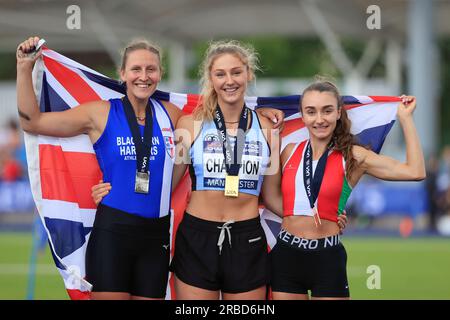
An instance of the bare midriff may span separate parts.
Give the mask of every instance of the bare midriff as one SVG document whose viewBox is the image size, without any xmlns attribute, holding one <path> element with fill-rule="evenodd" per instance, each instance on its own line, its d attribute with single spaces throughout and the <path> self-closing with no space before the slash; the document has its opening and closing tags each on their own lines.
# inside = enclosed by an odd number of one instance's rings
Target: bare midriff
<svg viewBox="0 0 450 320">
<path fill-rule="evenodd" d="M 211 221 L 217 221 L 224 222 L 232 220 L 235 221 L 239 221 L 248 220 L 259 216 L 258 205 L 258 197 L 241 192 L 238 197 L 228 197 L 224 195 L 224 191 L 209 191 L 193 191 L 191 195 L 190 200 L 186 209 L 186 212 L 198 218 Z"/>
<path fill-rule="evenodd" d="M 321 224 L 317 226 L 316 225 L 312 216 L 289 216 L 283 218 L 282 228 L 290 233 L 295 236 L 307 239 L 318 239 L 338 234 L 339 232 L 339 227 L 336 222 L 323 219 L 321 220 Z"/>
</svg>

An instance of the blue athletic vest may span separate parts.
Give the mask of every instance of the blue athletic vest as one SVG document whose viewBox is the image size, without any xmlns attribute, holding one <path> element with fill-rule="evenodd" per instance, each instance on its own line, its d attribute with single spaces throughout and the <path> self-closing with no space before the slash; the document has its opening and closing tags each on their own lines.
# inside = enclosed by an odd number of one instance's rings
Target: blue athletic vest
<svg viewBox="0 0 450 320">
<path fill-rule="evenodd" d="M 174 140 L 174 128 L 165 108 L 159 101 L 152 99 L 153 127 L 153 136 L 149 167 L 150 177 L 149 194 L 143 194 L 135 193 L 136 157 L 135 147 L 132 136 L 126 117 L 121 99 L 110 99 L 110 111 L 104 132 L 93 146 L 101 169 L 103 173 L 103 181 L 111 183 L 112 188 L 108 195 L 101 200 L 103 204 L 129 213 L 149 218 L 156 218 L 165 216 L 169 214 L 171 197 L 171 184 L 175 153 Z M 140 126 L 141 137 L 143 136 L 144 126 Z"/>
<path fill-rule="evenodd" d="M 220 141 L 217 129 L 213 121 L 203 122 L 201 131 L 196 138 L 190 150 L 191 163 L 189 168 L 192 182 L 192 191 L 211 190 L 224 190 L 226 171 L 222 144 Z M 242 159 L 242 164 L 239 173 L 239 192 L 241 192 L 258 196 L 260 191 L 263 180 L 263 176 L 269 162 L 270 150 L 268 143 L 262 131 L 256 112 L 252 111 L 251 125 L 245 136 L 245 144 Z M 235 137 L 230 137 L 231 146 L 234 147 Z"/>
</svg>

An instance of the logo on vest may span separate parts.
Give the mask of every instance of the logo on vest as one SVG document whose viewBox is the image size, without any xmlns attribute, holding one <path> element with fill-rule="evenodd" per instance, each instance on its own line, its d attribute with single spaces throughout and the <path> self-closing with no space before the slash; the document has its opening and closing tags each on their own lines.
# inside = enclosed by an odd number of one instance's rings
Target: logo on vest
<svg viewBox="0 0 450 320">
<path fill-rule="evenodd" d="M 166 151 L 170 158 L 173 159 L 175 155 L 175 151 L 174 138 L 173 131 L 169 128 L 162 128 L 162 133 L 164 140 Z"/>
<path fill-rule="evenodd" d="M 116 139 L 116 143 L 120 157 L 123 157 L 123 160 L 136 160 L 136 150 L 134 142 L 132 137 L 122 136 L 118 136 Z M 152 137 L 152 147 L 150 151 L 150 156 L 149 160 L 154 160 L 158 153 L 158 147 L 160 144 L 159 137 Z"/>
</svg>

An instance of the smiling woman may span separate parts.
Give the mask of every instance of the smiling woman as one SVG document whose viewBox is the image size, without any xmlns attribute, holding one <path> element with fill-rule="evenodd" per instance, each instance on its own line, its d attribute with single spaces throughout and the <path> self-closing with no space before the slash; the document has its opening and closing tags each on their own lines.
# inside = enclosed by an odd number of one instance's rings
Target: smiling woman
<svg viewBox="0 0 450 320">
<path fill-rule="evenodd" d="M 251 81 L 251 73 L 247 72 L 245 65 L 243 65 L 239 59 L 232 55 L 224 55 L 224 56 L 216 60 L 211 71 L 211 81 L 215 92 L 217 93 L 218 99 L 222 104 L 235 105 L 246 89 L 246 83 Z M 237 123 L 239 119 L 227 119 L 229 123 Z"/>
<path fill-rule="evenodd" d="M 161 64 L 161 50 L 155 45 L 150 43 L 145 40 L 136 40 L 126 47 L 123 54 L 123 60 L 119 71 L 121 80 L 123 81 L 127 88 L 127 92 L 130 92 L 129 97 L 134 97 L 138 100 L 142 100 L 146 103 L 143 104 L 144 108 L 141 107 L 136 114 L 137 118 L 145 119 L 145 106 L 149 96 L 154 93 L 158 84 L 161 80 L 163 72 Z"/>
<path fill-rule="evenodd" d="M 415 98 L 411 96 L 402 96 L 396 112 L 402 126 L 406 142 L 407 160 L 403 163 L 389 157 L 379 155 L 357 144 L 350 132 L 350 123 L 340 95 L 336 86 L 328 81 L 318 81 L 308 86 L 303 92 L 300 107 L 309 136 L 308 140 L 287 145 L 281 155 L 282 172 L 281 187 L 270 190 L 270 197 L 265 198 L 267 206 L 283 216 L 282 229 L 277 239 L 277 243 L 271 252 L 271 283 L 274 299 L 309 299 L 309 290 L 313 299 L 348 299 L 350 294 L 347 276 L 347 253 L 340 239 L 338 221 L 352 190 L 365 173 L 384 180 L 422 180 L 425 176 L 425 171 L 423 155 L 412 117 L 416 104 Z"/>
<path fill-rule="evenodd" d="M 174 160 L 165 149 L 175 147 L 161 142 L 174 140 L 174 127 L 181 112 L 174 105 L 151 98 L 162 76 L 160 49 L 146 41 L 134 41 L 124 50 L 120 73 L 120 77 L 126 87 L 126 95 L 121 99 L 88 102 L 63 112 L 40 113 L 33 89 L 31 73 L 35 62 L 41 55 L 41 50 L 34 54 L 39 37 L 31 37 L 17 47 L 17 83 L 18 105 L 22 128 L 31 133 L 65 137 L 86 133 L 92 142 L 104 179 L 115 186 L 98 207 L 94 225 L 86 251 L 86 278 L 93 286 L 92 299 L 161 299 L 165 297 L 170 253 L 168 248 L 170 221 L 170 200 L 171 186 L 164 181 L 171 180 Z M 148 179 L 151 170 L 153 179 Z"/>
<path fill-rule="evenodd" d="M 202 100 L 192 115 L 183 116 L 178 123 L 177 138 L 177 149 L 182 150 L 185 157 L 184 161 L 177 161 L 174 171 L 174 185 L 184 172 L 188 163 L 192 181 L 192 194 L 185 213 L 177 231 L 174 257 L 170 268 L 175 274 L 175 288 L 178 299 L 217 299 L 221 297 L 226 300 L 247 299 L 265 299 L 269 274 L 269 270 L 266 238 L 259 217 L 258 200 L 269 162 L 278 163 L 279 152 L 278 146 L 271 148 L 269 131 L 272 127 L 272 122 L 246 107 L 244 98 L 249 82 L 253 80 L 256 68 L 256 55 L 254 51 L 236 41 L 219 41 L 211 44 L 207 51 L 202 67 Z M 178 134 L 185 131 L 189 133 L 182 137 Z"/>
<path fill-rule="evenodd" d="M 101 186 L 102 201 L 99 205 L 86 250 L 86 280 L 93 284 L 91 299 L 162 299 L 166 296 L 170 251 L 169 241 L 171 192 L 176 185 L 170 183 L 175 159 L 174 128 L 182 111 L 170 103 L 152 98 L 162 77 L 161 56 L 159 48 L 145 41 L 134 41 L 124 50 L 119 74 L 126 91 L 125 97 L 102 101 L 90 101 L 61 112 L 40 112 L 32 83 L 32 70 L 36 60 L 42 56 L 41 50 L 36 50 L 40 38 L 32 37 L 19 44 L 17 51 L 17 82 L 18 106 L 22 128 L 29 133 L 60 137 L 67 137 L 84 134 L 89 136 L 105 181 Z M 269 111 L 265 115 L 278 119 L 280 125 L 283 119 L 281 111 L 273 113 Z M 89 97 L 82 95 L 77 100 L 89 101 Z"/>
</svg>

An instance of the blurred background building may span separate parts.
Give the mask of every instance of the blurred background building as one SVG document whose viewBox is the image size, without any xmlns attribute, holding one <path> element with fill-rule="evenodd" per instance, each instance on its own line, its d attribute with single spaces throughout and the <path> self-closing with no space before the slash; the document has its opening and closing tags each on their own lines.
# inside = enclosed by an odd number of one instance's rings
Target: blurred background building
<svg viewBox="0 0 450 320">
<path fill-rule="evenodd" d="M 8 292 L 0 291 L 0 297 L 10 297 L 19 280 L 7 275 L 31 274 L 35 271 L 17 264 L 15 254 L 24 248 L 21 241 L 31 240 L 10 231 L 31 231 L 35 217 L 33 201 L 27 176 L 27 169 L 22 132 L 18 125 L 15 84 L 15 51 L 18 44 L 33 34 L 46 39 L 48 47 L 110 77 L 116 78 L 121 49 L 133 38 L 144 37 L 161 45 L 164 50 L 165 75 L 160 90 L 198 93 L 198 67 L 209 40 L 236 39 L 252 44 L 259 53 L 262 69 L 250 91 L 251 95 L 265 96 L 299 94 L 316 74 L 329 76 L 335 79 L 343 95 L 400 95 L 404 93 L 415 95 L 418 101 L 415 119 L 427 161 L 427 180 L 418 183 L 388 182 L 365 178 L 353 192 L 347 208 L 351 221 L 346 231 L 347 235 L 450 236 L 450 100 L 444 97 L 450 89 L 450 0 L 444 0 L 212 0 L 101 0 L 97 1 L 57 0 L 0 0 L 0 232 L 0 278 L 2 285 Z M 400 127 L 397 123 L 389 135 L 382 152 L 399 160 L 405 157 L 404 143 Z M 360 266 L 350 265 L 349 274 L 354 284 L 361 275 Z M 56 273 L 54 266 L 37 270 L 44 275 Z M 55 275 L 55 292 L 63 292 L 61 280 Z M 356 296 L 370 298 L 370 293 L 361 289 Z M 443 284 L 442 273 L 435 272 L 437 284 Z M 52 292 L 52 281 L 46 281 L 45 292 Z M 28 280 L 28 294 L 33 291 L 33 280 Z M 414 249 L 420 250 L 420 244 L 414 244 Z M 419 255 L 421 263 L 428 260 Z M 400 297 L 409 296 L 406 290 Z M 450 299 L 448 292 L 441 295 Z M 418 269 L 431 270 L 419 265 Z M 386 258 L 394 261 L 395 256 Z"/>
<path fill-rule="evenodd" d="M 429 177 L 426 183 L 390 183 L 367 179 L 355 190 L 349 210 L 350 215 L 370 217 L 368 226 L 376 226 L 383 216 L 396 217 L 397 221 L 384 223 L 385 227 L 396 227 L 405 215 L 413 219 L 416 228 L 435 230 L 440 218 L 448 212 L 450 157 L 445 146 L 450 144 L 450 102 L 442 97 L 450 88 L 450 1 L 438 0 L 380 0 L 376 1 L 358 0 L 243 0 L 217 1 L 211 0 L 131 1 L 1 0 L 0 5 L 0 170 L 0 212 L 30 211 L 33 205 L 30 192 L 25 191 L 27 171 L 21 132 L 17 127 L 15 80 L 15 49 L 20 41 L 31 35 L 38 35 L 46 39 L 49 47 L 75 60 L 116 79 L 121 50 L 131 38 L 144 37 L 158 43 L 164 48 L 166 73 L 160 89 L 177 92 L 198 92 L 198 65 L 209 41 L 225 38 L 237 39 L 253 44 L 259 53 L 262 69 L 255 84 L 251 88 L 251 94 L 260 96 L 298 94 L 317 73 L 335 78 L 343 95 L 397 95 L 408 93 L 417 96 L 419 106 L 415 114 L 415 119 L 429 166 Z M 388 137 L 382 152 L 400 160 L 404 159 L 404 144 L 400 126 L 396 125 Z M 20 194 L 20 202 L 15 198 Z"/>
</svg>

